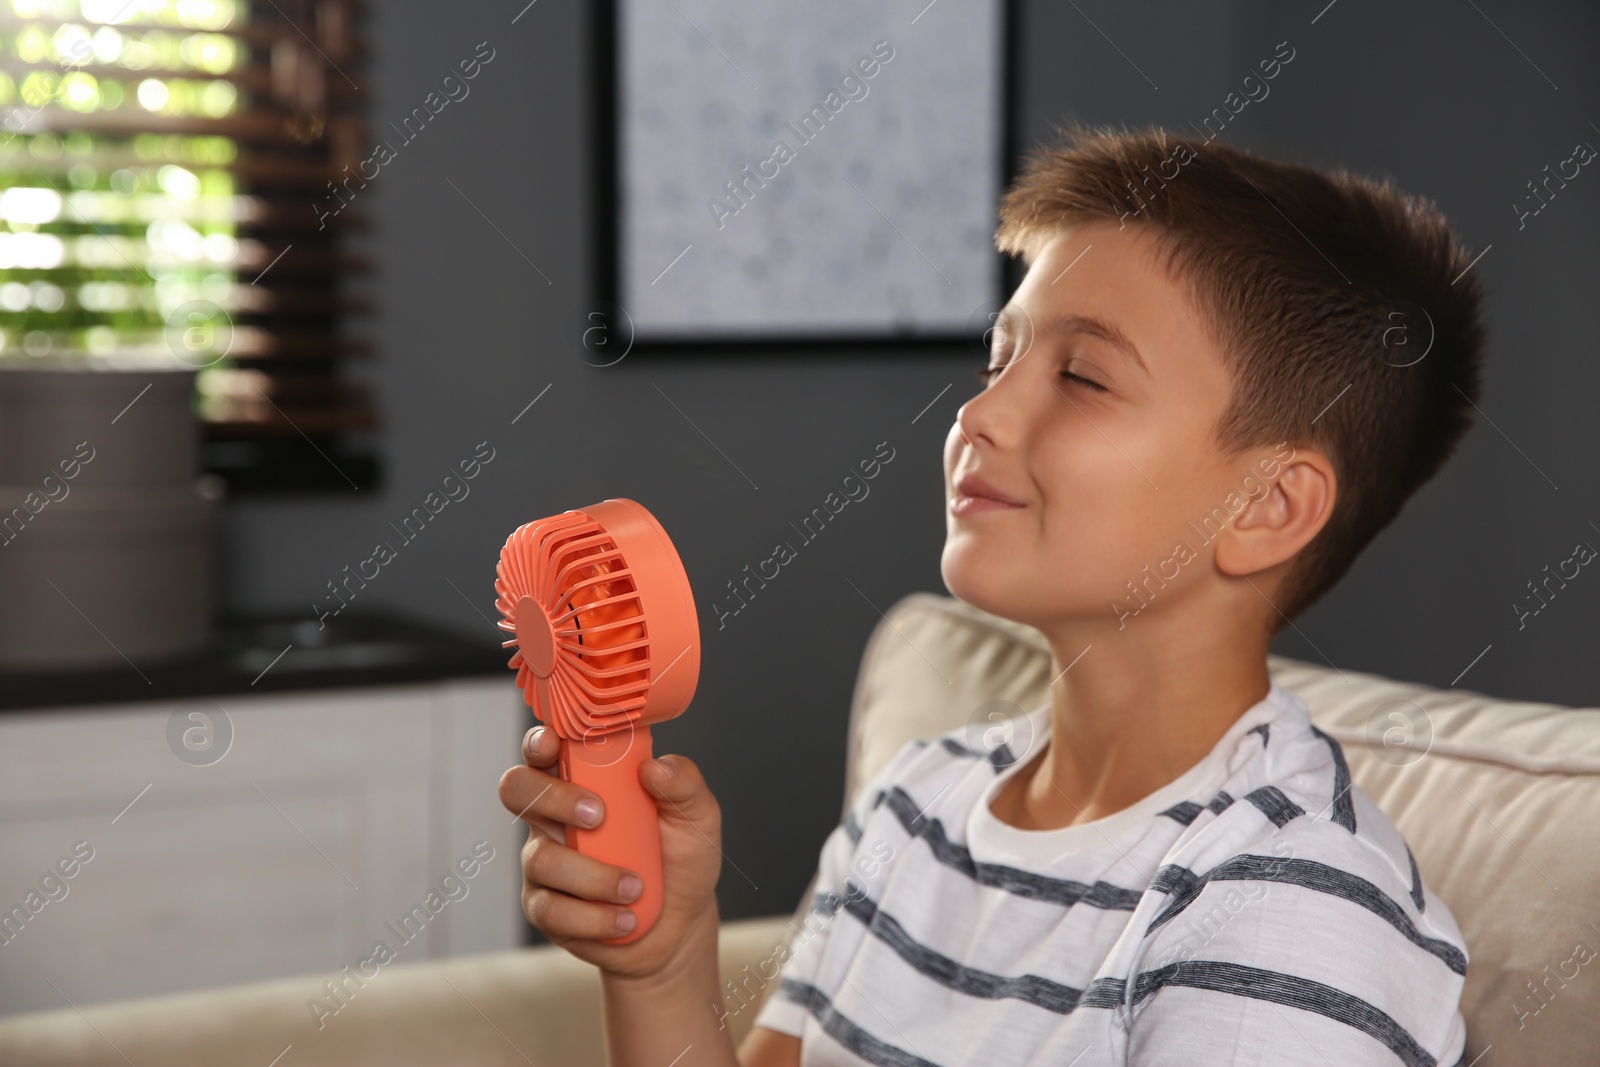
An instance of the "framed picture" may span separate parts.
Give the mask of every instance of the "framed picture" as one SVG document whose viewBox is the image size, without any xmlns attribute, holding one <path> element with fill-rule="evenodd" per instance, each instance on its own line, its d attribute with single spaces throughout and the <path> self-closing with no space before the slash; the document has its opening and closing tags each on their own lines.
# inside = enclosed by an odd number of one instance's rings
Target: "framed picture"
<svg viewBox="0 0 1600 1067">
<path fill-rule="evenodd" d="M 813 0 L 747 6 L 706 0 L 605 0 L 596 10 L 598 232 L 596 300 L 637 350 L 694 350 L 733 345 L 965 343 L 983 331 L 1007 294 L 1006 260 L 992 247 L 998 199 L 1013 169 L 1014 13 L 1011 0 Z"/>
</svg>

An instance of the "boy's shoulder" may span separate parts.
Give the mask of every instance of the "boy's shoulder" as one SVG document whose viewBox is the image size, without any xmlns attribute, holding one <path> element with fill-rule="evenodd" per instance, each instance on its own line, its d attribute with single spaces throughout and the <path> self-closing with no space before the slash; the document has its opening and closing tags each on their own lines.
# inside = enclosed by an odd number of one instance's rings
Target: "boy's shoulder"
<svg viewBox="0 0 1600 1067">
<path fill-rule="evenodd" d="M 1262 1042 L 1331 1042 L 1327 1049 L 1343 1049 L 1352 1028 L 1385 1045 L 1405 1063 L 1454 1063 L 1464 1047 L 1465 1029 L 1459 1006 L 1469 959 L 1464 937 L 1448 907 L 1425 885 L 1404 837 L 1357 785 L 1346 792 L 1353 828 L 1327 810 L 1305 806 L 1288 788 L 1278 787 L 1298 811 L 1276 808 L 1270 818 L 1252 804 L 1234 804 L 1165 858 L 1132 922 L 1137 946 L 1121 975 L 1126 980 L 1125 1021 L 1139 1048 L 1195 1039 L 1209 1020 L 1243 1024 L 1247 1002 L 1264 999 L 1278 1009 L 1261 1033 Z M 1321 1016 L 1270 1037 L 1287 1008 Z"/>
<path fill-rule="evenodd" d="M 1276 830 L 1307 841 L 1308 847 L 1331 849 L 1368 864 L 1378 864 L 1407 886 L 1408 895 L 1415 897 L 1419 910 L 1425 909 L 1416 862 L 1405 838 L 1392 820 L 1355 781 L 1342 742 L 1313 723 L 1303 701 L 1294 693 L 1287 693 L 1297 712 L 1293 721 L 1304 725 L 1302 730 L 1285 738 L 1285 749 L 1296 745 L 1298 753 L 1285 752 L 1282 761 L 1266 763 L 1275 796 L 1284 799 L 1287 807 L 1276 811 L 1265 800 L 1258 806 Z"/>
<path fill-rule="evenodd" d="M 1453 919 L 1424 883 L 1411 848 L 1396 825 L 1354 780 L 1342 743 L 1313 722 L 1308 707 L 1298 695 L 1274 684 L 1272 700 L 1277 706 L 1270 722 L 1260 724 L 1259 753 L 1239 760 L 1221 794 L 1174 845 L 1167 863 L 1197 872 L 1214 872 L 1213 878 L 1242 877 L 1246 871 L 1259 866 L 1263 879 L 1312 882 L 1331 891 L 1341 886 L 1346 896 L 1380 892 L 1417 919 L 1437 920 L 1439 930 L 1460 941 Z"/>
<path fill-rule="evenodd" d="M 1020 736 L 1033 737 L 1047 720 L 1048 705 L 999 724 L 956 726 L 927 737 L 906 739 L 892 757 L 863 783 L 850 803 L 842 824 L 852 840 L 859 840 L 862 825 L 881 808 L 887 807 L 909 831 L 925 805 L 939 798 L 941 811 L 948 812 L 951 788 L 975 773 L 981 783 L 1000 773 L 1022 756 L 1016 750 Z"/>
<path fill-rule="evenodd" d="M 1410 847 L 1395 824 L 1354 781 L 1340 741 L 1313 724 L 1304 703 L 1293 693 L 1263 742 L 1260 759 L 1243 761 L 1235 778 L 1240 800 L 1202 815 L 1171 847 L 1154 879 L 1135 972 L 1141 1000 L 1168 986 L 1238 993 L 1231 983 L 1272 984 L 1293 1002 L 1343 1004 L 1431 1049 L 1448 1048 L 1460 1039 L 1457 1005 L 1468 961 L 1464 938 L 1448 907 L 1425 885 Z"/>
<path fill-rule="evenodd" d="M 1135 918 L 1139 947 L 1129 965 L 1129 1022 L 1146 1036 L 1188 1033 L 1201 1013 L 1234 1011 L 1238 1000 L 1258 998 L 1324 1015 L 1328 1041 L 1344 1040 L 1343 1026 L 1359 1028 L 1409 1062 L 1434 1062 L 1434 1056 L 1458 1055 L 1465 1036 L 1458 1005 L 1468 961 L 1464 938 L 1448 907 L 1426 886 L 1409 845 L 1393 822 L 1353 780 L 1340 742 L 1314 725 L 1302 700 L 1290 693 L 1282 714 L 1263 736 L 1259 758 L 1242 760 L 1232 781 L 1238 800 L 1204 808 L 1168 851 Z M 1291 1045 L 1306 1036 L 1286 1034 Z"/>
<path fill-rule="evenodd" d="M 1285 886 L 1303 922 L 1339 922 L 1356 917 L 1356 908 L 1435 957 L 1457 976 L 1464 976 L 1467 959 L 1462 933 L 1448 908 L 1425 883 L 1408 843 L 1395 825 L 1357 785 L 1350 784 L 1345 795 L 1350 804 L 1339 817 L 1325 804 L 1314 809 L 1280 787 L 1266 812 L 1252 803 L 1233 804 L 1192 835 L 1180 840 L 1164 858 L 1151 887 L 1165 896 L 1148 931 L 1153 933 L 1205 894 L 1208 900 L 1249 882 L 1255 894 L 1271 893 L 1273 886 Z"/>
</svg>

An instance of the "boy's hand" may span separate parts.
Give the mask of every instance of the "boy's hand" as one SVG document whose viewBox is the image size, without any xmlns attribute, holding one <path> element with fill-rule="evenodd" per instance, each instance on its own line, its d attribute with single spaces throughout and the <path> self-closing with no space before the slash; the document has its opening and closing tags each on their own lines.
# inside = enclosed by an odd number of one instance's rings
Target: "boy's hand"
<svg viewBox="0 0 1600 1067">
<path fill-rule="evenodd" d="M 549 730 L 536 725 L 523 741 L 524 765 L 509 769 L 498 784 L 502 805 L 530 825 L 529 839 L 522 852 L 524 914 L 550 941 L 605 972 L 625 977 L 655 977 L 677 962 L 694 937 L 715 936 L 717 918 L 714 890 L 720 871 L 720 808 L 695 764 L 684 756 L 670 755 L 641 763 L 639 780 L 658 803 L 665 901 L 653 929 L 629 945 L 607 945 L 599 939 L 618 936 L 631 928 L 618 926 L 618 916 L 634 916 L 625 904 L 638 896 L 635 873 L 579 853 L 566 845 L 566 824 L 592 828 L 604 819 L 604 799 L 549 772 L 557 762 L 559 739 Z M 590 822 L 580 815 L 579 802 L 588 799 L 594 803 L 599 814 Z"/>
</svg>

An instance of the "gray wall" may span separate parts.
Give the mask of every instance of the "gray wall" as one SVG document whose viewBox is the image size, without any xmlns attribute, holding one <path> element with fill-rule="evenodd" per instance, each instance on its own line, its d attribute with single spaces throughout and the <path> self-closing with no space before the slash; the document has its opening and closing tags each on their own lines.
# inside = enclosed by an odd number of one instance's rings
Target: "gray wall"
<svg viewBox="0 0 1600 1067">
<path fill-rule="evenodd" d="M 791 908 L 840 809 L 846 708 L 862 645 L 880 612 L 910 590 L 943 590 L 938 565 L 944 535 L 940 446 L 982 356 L 839 352 L 802 360 L 753 348 L 731 359 L 629 359 L 605 370 L 585 365 L 580 339 L 591 251 L 587 31 L 577 0 L 540 0 L 511 25 L 521 2 L 435 6 L 390 3 L 372 8 L 375 61 L 364 84 L 376 126 L 407 112 L 482 40 L 497 50 L 466 99 L 450 105 L 362 194 L 376 218 L 378 368 L 389 484 L 379 496 L 235 503 L 226 544 L 231 607 L 304 609 L 484 439 L 498 451 L 463 501 L 450 505 L 355 602 L 401 608 L 491 642 L 493 567 L 505 535 L 521 522 L 616 495 L 644 501 L 670 530 L 692 577 L 705 639 L 702 678 L 694 707 L 657 731 L 659 751 L 684 751 L 704 768 L 725 810 L 724 916 L 763 914 Z M 1329 598 L 1306 614 L 1275 648 L 1284 654 L 1446 687 L 1489 645 L 1460 684 L 1489 694 L 1600 705 L 1592 658 L 1600 624 L 1600 579 L 1584 573 L 1519 633 L 1511 604 L 1544 567 L 1570 555 L 1577 540 L 1600 541 L 1593 395 L 1600 176 L 1584 172 L 1520 233 L 1509 203 L 1583 139 L 1600 145 L 1594 52 L 1600 15 L 1589 4 L 1544 2 L 1495 16 L 1515 47 L 1471 5 L 1335 3 L 1193 5 L 1023 2 L 1021 143 L 1031 145 L 1067 114 L 1097 122 L 1196 123 L 1283 39 L 1298 51 L 1270 93 L 1229 125 L 1226 140 L 1266 154 L 1396 176 L 1402 187 L 1434 197 L 1474 246 L 1494 246 L 1478 264 L 1490 293 L 1491 352 L 1481 422 L 1439 479 L 1425 488 Z M 864 501 L 852 505 L 720 632 L 712 606 L 744 564 L 754 564 L 883 440 L 896 450 Z"/>
</svg>

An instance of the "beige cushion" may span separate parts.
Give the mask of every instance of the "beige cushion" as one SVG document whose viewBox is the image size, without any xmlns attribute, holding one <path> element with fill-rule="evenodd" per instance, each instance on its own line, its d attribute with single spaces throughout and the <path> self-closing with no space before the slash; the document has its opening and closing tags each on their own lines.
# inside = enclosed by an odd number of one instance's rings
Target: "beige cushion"
<svg viewBox="0 0 1600 1067">
<path fill-rule="evenodd" d="M 328 976 L 320 974 L 190 993 L 100 1005 L 0 1018 L 0 1065 L 16 1067 L 212 1067 L 223 1063 L 267 1067 L 292 1045 L 278 1067 L 527 1067 L 528 1063 L 569 1067 L 601 1067 L 605 1064 L 598 971 L 557 947 L 544 947 L 385 967 L 319 1030 L 306 1003 Z M 777 946 L 788 943 L 787 916 L 724 922 L 719 947 L 721 978 L 755 992 L 762 972 L 772 972 Z M 729 996 L 727 1021 L 736 1046 L 754 1022 L 755 1011 Z"/>
<path fill-rule="evenodd" d="M 1410 845 L 1427 885 L 1449 906 L 1466 939 L 1470 959 L 1461 1006 L 1468 1028 L 1467 1063 L 1492 1046 L 1481 1067 L 1600 1063 L 1600 913 L 1600 709 L 1510 701 L 1458 689 L 1440 689 L 1273 656 L 1267 662 L 1272 677 L 1306 701 L 1318 726 L 1342 743 L 1355 783 L 1394 821 Z M 873 631 L 864 653 L 852 706 L 843 815 L 861 787 L 909 741 L 961 726 L 981 707 L 975 741 L 990 710 L 1024 712 L 1047 702 L 1052 665 L 1047 644 L 1038 630 L 990 615 L 948 596 L 916 592 L 895 605 Z M 1415 743 L 1409 748 L 1386 747 L 1398 734 L 1408 721 Z M 1423 724 L 1431 726 L 1431 747 L 1421 752 Z M 1542 999 L 1529 990 L 1529 982 L 1543 983 Z"/>
</svg>

